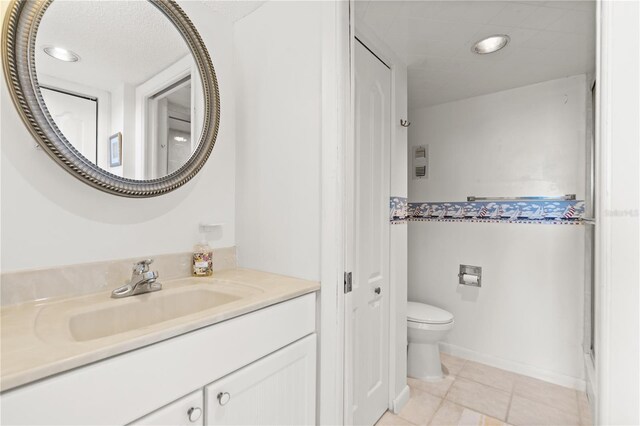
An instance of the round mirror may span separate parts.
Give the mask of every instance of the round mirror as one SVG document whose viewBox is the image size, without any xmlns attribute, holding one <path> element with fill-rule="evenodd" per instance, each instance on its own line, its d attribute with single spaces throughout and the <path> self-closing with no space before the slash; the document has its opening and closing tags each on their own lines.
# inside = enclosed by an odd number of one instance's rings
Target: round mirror
<svg viewBox="0 0 640 426">
<path fill-rule="evenodd" d="M 120 195 L 136 197 L 154 196 L 170 191 L 185 183 L 197 173 L 208 157 L 214 144 L 219 122 L 219 98 L 216 77 L 207 51 L 195 28 L 177 4 L 170 0 L 86 1 L 41 1 L 28 0 L 13 3 L 5 24 L 3 50 L 4 68 L 14 100 L 25 122 L 45 150 L 72 174 L 99 189 Z"/>
</svg>

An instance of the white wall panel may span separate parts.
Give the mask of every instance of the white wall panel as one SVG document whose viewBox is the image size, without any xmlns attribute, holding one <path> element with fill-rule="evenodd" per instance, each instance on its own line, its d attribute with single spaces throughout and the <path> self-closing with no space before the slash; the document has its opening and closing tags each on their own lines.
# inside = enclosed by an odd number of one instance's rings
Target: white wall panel
<svg viewBox="0 0 640 426">
<path fill-rule="evenodd" d="M 235 245 L 235 115 L 232 61 L 232 24 L 200 2 L 184 2 L 181 6 L 194 22 L 207 46 L 217 73 L 222 103 L 220 131 L 210 159 L 196 177 L 184 186 L 171 193 L 160 197 L 145 199 L 129 199 L 100 192 L 75 179 L 49 158 L 45 152 L 34 148 L 36 143 L 21 120 L 9 96 L 4 77 L 1 84 L 1 151 L 2 155 L 1 186 L 2 270 L 8 271 L 159 254 L 190 251 L 199 238 L 197 225 L 201 222 L 225 223 L 220 238 L 210 243 L 215 247 L 226 247 Z M 125 139 L 122 150 L 127 151 Z"/>
<path fill-rule="evenodd" d="M 409 299 L 433 304 L 454 313 L 456 325 L 446 339 L 444 347 L 458 354 L 569 386 L 584 387 L 582 354 L 584 271 L 584 227 L 567 225 L 413 222 L 409 224 Z M 409 201 L 464 201 L 468 195 L 485 196 L 538 196 L 576 193 L 579 200 L 584 198 L 584 168 L 586 118 L 585 99 L 587 88 L 585 76 L 581 75 L 412 111 L 409 133 L 410 146 L 429 144 L 431 173 L 428 179 L 409 181 Z M 483 267 L 482 288 L 459 286 L 457 274 L 460 263 Z"/>
<path fill-rule="evenodd" d="M 251 14 L 235 23 L 234 28 L 235 75 L 237 94 L 237 200 L 236 204 L 238 260 L 240 266 L 314 280 L 319 280 L 320 256 L 320 167 L 322 88 L 321 2 L 268 2 Z"/>
</svg>

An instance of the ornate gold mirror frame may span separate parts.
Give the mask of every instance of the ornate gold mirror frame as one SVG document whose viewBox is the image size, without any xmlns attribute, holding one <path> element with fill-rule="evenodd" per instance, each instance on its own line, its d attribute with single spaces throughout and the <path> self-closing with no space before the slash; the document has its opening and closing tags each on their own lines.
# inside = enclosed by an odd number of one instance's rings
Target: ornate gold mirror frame
<svg viewBox="0 0 640 426">
<path fill-rule="evenodd" d="M 2 58 L 5 77 L 14 103 L 28 129 L 44 150 L 50 156 L 68 172 L 85 183 L 105 192 L 121 196 L 138 198 L 158 196 L 176 189 L 194 177 L 206 162 L 214 146 L 219 126 L 220 112 L 219 89 L 213 65 L 205 45 L 193 24 L 181 8 L 172 0 L 150 0 L 174 25 L 188 45 L 199 71 L 203 87 L 204 101 L 204 121 L 199 143 L 189 159 L 180 169 L 164 177 L 148 180 L 136 180 L 117 176 L 102 169 L 88 160 L 75 149 L 58 128 L 46 108 L 38 83 L 35 66 L 35 43 L 38 27 L 47 8 L 54 0 L 13 0 L 7 11 L 3 27 Z"/>
</svg>

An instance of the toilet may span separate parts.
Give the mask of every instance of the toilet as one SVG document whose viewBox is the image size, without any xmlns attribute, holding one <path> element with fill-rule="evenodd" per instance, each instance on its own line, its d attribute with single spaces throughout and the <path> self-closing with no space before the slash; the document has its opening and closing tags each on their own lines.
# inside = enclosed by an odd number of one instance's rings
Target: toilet
<svg viewBox="0 0 640 426">
<path fill-rule="evenodd" d="M 408 302 L 407 308 L 408 362 L 408 375 L 413 378 L 429 381 L 435 381 L 440 380 L 444 377 L 441 365 L 439 347 L 439 343 L 449 331 L 453 328 L 454 322 L 453 314 L 443 309 L 423 303 L 413 302 Z"/>
</svg>

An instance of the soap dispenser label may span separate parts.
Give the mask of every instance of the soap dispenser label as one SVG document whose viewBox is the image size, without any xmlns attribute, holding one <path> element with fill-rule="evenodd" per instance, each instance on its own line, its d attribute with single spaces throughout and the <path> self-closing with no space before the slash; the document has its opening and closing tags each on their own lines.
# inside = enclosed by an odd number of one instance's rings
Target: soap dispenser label
<svg viewBox="0 0 640 426">
<path fill-rule="evenodd" d="M 208 276 L 212 275 L 213 271 L 213 267 L 212 262 L 213 252 L 197 252 L 193 254 L 193 276 Z"/>
</svg>

